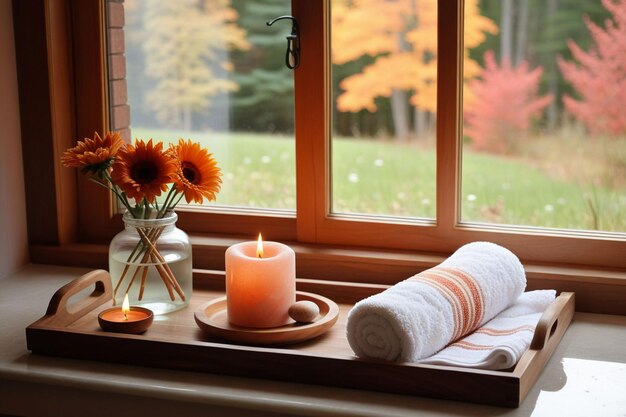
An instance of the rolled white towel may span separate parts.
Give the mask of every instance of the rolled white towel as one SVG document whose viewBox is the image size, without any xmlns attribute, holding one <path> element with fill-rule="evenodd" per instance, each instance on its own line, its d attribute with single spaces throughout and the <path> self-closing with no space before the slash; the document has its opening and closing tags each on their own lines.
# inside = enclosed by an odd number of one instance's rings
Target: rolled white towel
<svg viewBox="0 0 626 417">
<path fill-rule="evenodd" d="M 438 266 L 422 272 L 380 293 L 359 302 L 349 312 L 347 323 L 347 339 L 357 357 L 414 362 L 430 356 L 452 342 L 471 332 L 491 319 L 515 301 L 522 293 L 526 284 L 524 269 L 516 256 L 507 249 L 489 242 L 475 242 L 463 246 Z"/>
<path fill-rule="evenodd" d="M 523 354 L 529 347 L 537 324 L 542 314 L 555 299 L 556 292 L 552 290 L 537 290 L 523 293 L 513 305 L 479 328 L 469 335 L 449 345 L 431 357 L 421 360 L 420 363 L 469 367 L 496 370 L 509 368 L 515 365 Z"/>
</svg>

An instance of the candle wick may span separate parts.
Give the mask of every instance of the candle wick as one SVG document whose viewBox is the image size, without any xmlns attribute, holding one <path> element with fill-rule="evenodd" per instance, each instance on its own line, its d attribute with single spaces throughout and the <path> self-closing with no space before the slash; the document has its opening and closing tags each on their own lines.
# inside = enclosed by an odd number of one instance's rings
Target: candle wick
<svg viewBox="0 0 626 417">
<path fill-rule="evenodd" d="M 263 258 L 263 257 L 261 253 L 259 253 L 257 254 L 258 258 Z"/>
<path fill-rule="evenodd" d="M 127 312 L 125 311 L 123 312 L 124 318 L 124 320 L 128 320 L 127 317 Z"/>
</svg>

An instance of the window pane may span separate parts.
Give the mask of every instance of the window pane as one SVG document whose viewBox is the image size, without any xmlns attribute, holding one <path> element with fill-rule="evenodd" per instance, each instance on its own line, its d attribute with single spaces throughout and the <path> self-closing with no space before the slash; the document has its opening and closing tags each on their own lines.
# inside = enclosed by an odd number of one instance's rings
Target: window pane
<svg viewBox="0 0 626 417">
<path fill-rule="evenodd" d="M 332 198 L 332 208 L 334 212 L 420 217 L 434 218 L 435 214 L 435 182 L 436 170 L 435 139 L 437 41 L 437 0 L 414 1 L 410 0 L 332 0 L 332 37 L 331 41 L 333 81 Z"/>
<path fill-rule="evenodd" d="M 624 6 L 598 0 L 574 1 L 485 0 L 474 6 L 476 14 L 491 20 L 493 27 L 486 39 L 478 44 L 470 31 L 474 23 L 466 19 L 465 43 L 469 50 L 465 63 L 463 174 L 462 179 L 462 220 L 492 223 L 587 230 L 626 231 L 626 123 L 623 110 L 626 103 L 626 66 L 624 60 L 626 49 L 626 26 L 623 17 L 626 10 Z"/>
<path fill-rule="evenodd" d="M 286 26 L 267 27 L 265 22 L 290 11 L 290 0 L 239 1 L 235 0 L 127 0 L 122 3 L 125 15 L 125 25 L 119 29 L 111 28 L 111 56 L 112 129 L 118 130 L 130 127 L 129 137 L 176 142 L 180 137 L 200 142 L 214 154 L 223 173 L 223 186 L 216 203 L 222 205 L 288 209 L 295 209 L 295 158 L 293 108 L 293 74 L 284 64 Z M 125 50 L 115 51 L 116 31 L 123 31 Z M 127 103 L 130 108 L 130 122 L 116 116 Z M 116 59 L 126 61 L 126 74 L 115 73 Z M 115 25 L 114 12 L 110 2 L 109 7 L 109 26 Z M 118 92 L 126 78 L 127 96 Z"/>
</svg>

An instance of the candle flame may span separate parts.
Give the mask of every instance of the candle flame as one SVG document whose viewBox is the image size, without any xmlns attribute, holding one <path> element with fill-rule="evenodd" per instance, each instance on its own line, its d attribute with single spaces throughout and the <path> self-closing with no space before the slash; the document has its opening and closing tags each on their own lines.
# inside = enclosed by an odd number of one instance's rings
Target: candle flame
<svg viewBox="0 0 626 417">
<path fill-rule="evenodd" d="M 130 306 L 128 296 L 128 294 L 126 294 L 123 301 L 122 308 L 123 313 L 124 317 L 124 320 L 127 320 L 127 314 L 130 310 Z"/>
<path fill-rule="evenodd" d="M 256 254 L 258 258 L 263 258 L 263 253 L 264 255 L 263 248 L 263 243 L 261 233 L 259 233 L 257 244 Z"/>
</svg>

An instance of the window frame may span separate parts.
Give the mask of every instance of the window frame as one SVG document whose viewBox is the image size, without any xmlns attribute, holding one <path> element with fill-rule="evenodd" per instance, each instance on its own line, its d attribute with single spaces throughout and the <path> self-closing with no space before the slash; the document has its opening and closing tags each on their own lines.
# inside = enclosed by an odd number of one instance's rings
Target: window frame
<svg viewBox="0 0 626 417">
<path fill-rule="evenodd" d="M 108 85 L 108 57 L 106 33 L 106 0 L 77 1 L 70 0 L 70 7 L 74 24 L 71 28 L 74 40 L 76 105 L 76 138 L 90 137 L 94 130 L 100 132 L 108 130 L 110 125 L 109 108 L 110 99 Z M 178 226 L 191 233 L 207 233 L 230 234 L 249 236 L 257 234 L 260 224 L 267 228 L 269 237 L 275 239 L 295 240 L 295 213 L 284 210 L 266 210 L 239 208 L 212 207 L 208 209 L 187 207 L 178 211 Z M 110 240 L 122 227 L 121 214 L 118 213 L 113 196 L 95 187 L 83 177 L 78 182 L 79 228 L 81 241 L 95 243 Z"/>
<path fill-rule="evenodd" d="M 508 247 L 524 261 L 562 264 L 578 264 L 596 266 L 626 267 L 626 257 L 620 257 L 619 253 L 626 253 L 626 236 L 611 233 L 574 231 L 462 222 L 460 201 L 462 149 L 461 145 L 462 113 L 464 0 L 438 0 L 438 32 L 437 155 L 437 218 L 433 221 L 399 219 L 381 223 L 381 217 L 337 214 L 331 212 L 330 159 L 331 148 L 330 55 L 329 0 L 311 2 L 293 1 L 294 15 L 308 18 L 300 24 L 304 35 L 302 41 L 302 66 L 296 73 L 297 190 L 315 190 L 315 193 L 299 193 L 297 209 L 298 241 L 340 245 L 352 245 L 446 253 L 450 253 L 463 244 L 478 240 L 488 240 Z M 307 23 L 312 21 L 322 22 L 317 24 Z"/>
<path fill-rule="evenodd" d="M 223 269 L 223 250 L 235 241 L 249 239 L 261 230 L 268 239 L 285 241 L 293 245 L 298 255 L 298 275 L 303 277 L 390 284 L 434 265 L 463 244 L 477 240 L 487 240 L 506 246 L 518 255 L 527 268 L 529 280 L 562 289 L 582 288 L 593 292 L 592 309 L 603 311 L 602 300 L 626 296 L 626 256 L 626 237 L 605 233 L 592 233 L 464 223 L 460 221 L 460 201 L 462 70 L 463 0 L 438 0 L 438 29 L 437 221 L 394 219 L 384 223 L 380 217 L 331 214 L 330 195 L 331 112 L 330 107 L 330 0 L 308 1 L 292 0 L 292 13 L 300 21 L 302 56 L 301 67 L 295 72 L 296 160 L 297 213 L 264 210 L 219 208 L 179 210 L 179 225 L 193 237 L 195 268 Z M 52 109 L 22 112 L 22 124 L 48 111 L 54 116 L 48 125 L 37 128 L 40 134 L 48 134 L 54 149 L 46 158 L 46 174 L 55 179 L 50 191 L 39 197 L 41 190 L 27 184 L 29 218 L 33 219 L 45 196 L 55 195 L 55 212 L 43 219 L 51 230 L 34 230 L 29 222 L 30 257 L 36 262 L 97 266 L 106 264 L 106 244 L 122 227 L 121 216 L 116 214 L 113 197 L 89 183 L 83 176 L 72 174 L 60 165 L 59 156 L 68 143 L 68 130 L 73 138 L 90 137 L 94 130 L 104 131 L 108 125 L 108 99 L 104 15 L 106 0 L 59 0 L 44 2 L 47 43 L 39 53 L 46 54 L 50 101 Z M 23 132 L 24 147 L 35 144 L 36 132 Z M 35 164 L 42 156 L 25 154 L 25 166 Z M 613 311 L 626 312 L 626 307 L 615 305 Z M 16 27 L 26 27 L 17 20 L 29 18 L 16 16 Z"/>
</svg>

